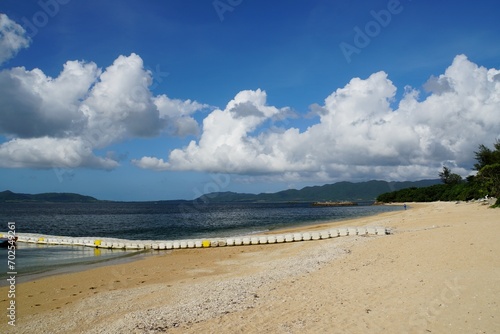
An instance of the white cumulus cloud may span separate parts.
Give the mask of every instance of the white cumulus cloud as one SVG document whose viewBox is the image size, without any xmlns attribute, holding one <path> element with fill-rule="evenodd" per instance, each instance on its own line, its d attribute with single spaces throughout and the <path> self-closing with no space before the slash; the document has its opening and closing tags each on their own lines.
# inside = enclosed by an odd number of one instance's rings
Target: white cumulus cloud
<svg viewBox="0 0 500 334">
<path fill-rule="evenodd" d="M 0 13 L 0 65 L 10 59 L 14 57 L 18 52 L 20 50 L 29 46 L 30 40 L 25 31 L 24 28 L 9 18 L 7 15 Z"/>
<path fill-rule="evenodd" d="M 176 135 L 197 133 L 197 124 L 190 115 L 208 106 L 190 100 L 186 101 L 170 99 L 165 95 L 153 96 L 149 88 L 152 84 L 152 73 L 145 69 L 141 57 L 135 54 L 128 56 L 119 56 L 110 66 L 102 71 L 94 62 L 68 61 L 59 75 L 55 79 L 46 75 L 39 69 L 27 70 L 22 67 L 7 69 L 0 72 L 0 134 L 6 137 L 8 141 L 0 145 L 1 167 L 29 167 L 38 168 L 61 167 L 86 167 L 110 169 L 118 166 L 118 162 L 108 157 L 98 157 L 93 152 L 129 138 L 157 136 L 164 131 Z"/>
<path fill-rule="evenodd" d="M 177 136 L 198 135 L 200 130 L 197 122 L 191 115 L 200 110 L 209 108 L 210 106 L 189 100 L 169 99 L 167 95 L 163 94 L 154 98 L 154 102 L 159 111 L 161 117 L 166 120 L 168 125 L 167 130 L 170 133 Z"/>
<path fill-rule="evenodd" d="M 190 142 L 186 147 L 171 151 L 166 161 L 155 157 L 145 157 L 135 161 L 137 166 L 159 170 L 191 170 L 256 175 L 270 174 L 291 179 L 314 179 L 318 180 L 379 178 L 396 180 L 429 177 L 435 178 L 442 165 L 452 166 L 453 171 L 465 175 L 469 174 L 473 161 L 473 152 L 479 144 L 491 144 L 500 134 L 500 89 L 499 70 L 480 67 L 460 54 L 441 76 L 431 78 L 424 87 L 431 93 L 424 99 L 420 99 L 418 90 L 406 86 L 403 98 L 399 101 L 395 101 L 397 89 L 384 72 L 375 73 L 365 79 L 354 78 L 344 87 L 338 89 L 325 99 L 323 105 L 314 104 L 315 113 L 319 116 L 318 122 L 304 131 L 294 128 L 261 131 L 266 121 L 271 120 L 286 109 L 267 105 L 265 91 L 241 91 L 222 109 L 213 110 L 203 121 L 203 131 L 199 140 Z"/>
<path fill-rule="evenodd" d="M 18 139 L 14 139 L 0 145 L 0 167 L 7 167 L 11 168 L 20 167 L 45 168 L 58 167 L 73 168 L 82 167 L 112 169 L 118 166 L 117 162 L 108 158 L 98 157 L 92 153 L 92 148 L 79 138 L 60 138 L 40 137 L 42 138 Z"/>
</svg>

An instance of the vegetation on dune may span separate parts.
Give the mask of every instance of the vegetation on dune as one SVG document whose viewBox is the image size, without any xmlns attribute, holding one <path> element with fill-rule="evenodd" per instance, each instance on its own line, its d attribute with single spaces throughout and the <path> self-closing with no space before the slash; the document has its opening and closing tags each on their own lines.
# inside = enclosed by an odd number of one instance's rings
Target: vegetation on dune
<svg viewBox="0 0 500 334">
<path fill-rule="evenodd" d="M 434 185 L 427 187 L 417 188 L 413 187 L 392 192 L 382 194 L 377 197 L 377 202 L 420 202 L 443 201 L 464 201 L 482 198 L 486 196 L 496 197 L 497 201 L 494 206 L 500 208 L 500 140 L 496 140 L 493 151 L 484 145 L 480 145 L 478 151 L 474 152 L 477 163 L 472 168 L 478 172 L 475 176 L 469 176 L 464 181 L 460 175 L 452 173 L 449 168 L 443 166 L 443 171 L 438 174 L 443 184 Z"/>
</svg>

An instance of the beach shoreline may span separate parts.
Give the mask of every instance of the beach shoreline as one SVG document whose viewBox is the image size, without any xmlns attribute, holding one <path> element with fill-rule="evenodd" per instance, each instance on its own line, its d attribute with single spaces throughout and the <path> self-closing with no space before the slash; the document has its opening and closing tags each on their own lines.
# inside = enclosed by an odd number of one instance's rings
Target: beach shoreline
<svg viewBox="0 0 500 334">
<path fill-rule="evenodd" d="M 60 265 L 52 264 L 49 269 L 40 270 L 40 268 L 31 272 L 18 273 L 17 278 L 17 283 L 23 283 L 46 277 L 89 270 L 98 267 L 134 261 L 146 256 L 155 256 L 167 251 L 163 249 L 155 250 L 148 248 L 140 250 L 126 250 L 118 249 L 112 250 L 118 254 L 106 259 L 100 259 L 101 256 L 86 257 L 77 262 L 71 263 L 65 263 Z M 334 227 L 337 222 L 339 226 L 344 226 L 350 220 L 365 217 L 376 216 L 381 213 L 371 213 L 367 215 L 365 214 L 352 218 L 337 218 L 330 221 L 316 222 L 305 222 L 290 224 L 290 226 L 268 230 L 259 231 L 249 234 L 241 234 L 227 238 L 277 235 L 305 231 L 318 231 L 322 225 L 326 228 Z M 90 250 L 90 247 L 81 245 L 50 245 L 27 243 L 22 242 L 21 245 L 32 246 L 44 246 L 48 248 L 58 247 L 66 247 L 71 250 L 75 249 Z M 166 243 L 169 241 L 155 240 L 139 240 L 137 241 L 145 244 L 152 243 Z M 32 234 L 37 237 L 52 238 L 57 238 L 58 236 L 50 236 L 39 234 Z M 0 282 L 0 287 L 8 285 L 3 276 Z M 197 240 L 206 239 L 211 239 L 215 240 L 226 239 L 226 237 L 215 238 L 196 238 Z M 86 237 L 92 242 L 96 239 L 104 239 L 99 237 Z M 137 240 L 131 240 L 120 239 L 122 243 L 130 242 L 132 243 Z M 403 206 L 400 204 L 395 203 L 384 205 L 387 206 Z M 60 239 L 70 238 L 65 236 L 59 236 Z M 99 252 L 100 248 L 93 248 Z M 105 247 L 103 251 L 109 251 Z"/>
<path fill-rule="evenodd" d="M 17 326 L 14 333 L 91 333 L 155 333 L 159 332 L 192 333 L 201 331 L 220 332 L 271 332 L 282 333 L 353 332 L 408 333 L 425 331 L 467 333 L 483 330 L 489 333 L 500 327 L 499 307 L 500 299 L 500 263 L 496 255 L 500 250 L 497 240 L 500 222 L 497 211 L 476 203 L 410 203 L 409 209 L 314 226 L 306 230 L 320 230 L 326 227 L 349 226 L 383 226 L 392 229 L 393 235 L 368 237 L 354 236 L 315 241 L 278 244 L 176 250 L 170 253 L 150 256 L 130 262 L 42 278 L 16 285 Z M 0 289 L 0 308 L 8 307 L 7 286 Z M 4 318 L 0 330 L 7 333 L 12 329 Z"/>
</svg>

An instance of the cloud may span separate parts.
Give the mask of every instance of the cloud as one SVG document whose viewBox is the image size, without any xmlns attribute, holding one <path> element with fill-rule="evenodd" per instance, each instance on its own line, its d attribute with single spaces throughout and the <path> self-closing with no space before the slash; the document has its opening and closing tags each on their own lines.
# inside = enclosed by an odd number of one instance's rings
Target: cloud
<svg viewBox="0 0 500 334">
<path fill-rule="evenodd" d="M 198 143 L 192 141 L 185 150 L 176 149 L 171 152 L 168 166 L 172 169 L 189 170 L 218 171 L 222 168 L 227 171 L 239 173 L 244 173 L 250 171 L 259 172 L 263 164 L 267 165 L 265 172 L 275 163 L 271 154 L 265 154 L 259 140 L 251 135 L 258 127 L 284 111 L 274 107 L 266 105 L 266 92 L 259 90 L 253 91 L 247 90 L 239 93 L 229 102 L 224 110 L 218 109 L 211 112 L 203 121 L 203 133 Z M 274 168 L 280 169 L 284 166 L 275 166 Z"/>
<path fill-rule="evenodd" d="M 107 69 L 101 70 L 94 62 L 69 61 L 64 64 L 63 69 L 55 79 L 46 75 L 39 69 L 27 70 L 21 67 L 0 71 L 0 133 L 10 140 L 0 146 L 0 155 L 3 167 L 32 167 L 36 168 L 61 167 L 86 167 L 110 169 L 118 166 L 118 162 L 109 157 L 99 157 L 94 155 L 94 150 L 103 148 L 126 139 L 141 137 L 154 137 L 164 132 L 175 135 L 196 133 L 197 123 L 190 115 L 207 106 L 193 101 L 170 100 L 166 95 L 153 96 L 149 88 L 152 84 L 152 73 L 144 68 L 143 60 L 136 53 L 129 56 L 119 56 Z"/>
<path fill-rule="evenodd" d="M 9 136 L 28 138 L 47 136 L 60 137 L 67 135 L 73 135 L 81 131 L 85 118 L 79 109 L 81 99 L 85 98 L 89 88 L 97 78 L 100 72 L 94 63 L 86 64 L 82 62 L 70 61 L 65 64 L 62 72 L 54 79 L 47 76 L 39 69 L 28 71 L 24 68 L 20 67 L 0 72 L 0 100 L 2 104 L 2 111 L 0 115 L 0 132 Z"/>
<path fill-rule="evenodd" d="M 80 105 L 79 109 L 87 121 L 86 132 L 91 133 L 100 132 L 99 137 L 93 137 L 97 147 L 103 147 L 130 137 L 150 137 L 157 136 L 165 125 L 153 100 L 152 95 L 148 88 L 151 84 L 151 74 L 143 69 L 143 60 L 135 53 L 127 57 L 120 56 L 100 75 L 99 80 L 90 91 L 88 96 Z"/>
<path fill-rule="evenodd" d="M 437 77 L 431 76 L 431 77 L 423 86 L 426 91 L 439 95 L 443 93 L 449 92 L 453 91 L 452 87 L 452 83 L 450 82 L 450 78 L 443 75 L 439 76 L 441 77 Z"/>
<path fill-rule="evenodd" d="M 155 157 L 142 157 L 141 159 L 137 160 L 132 160 L 132 163 L 141 168 L 154 170 L 159 171 L 161 171 L 168 170 L 170 167 L 168 163 L 165 163 L 163 159 L 159 159 Z"/>
<path fill-rule="evenodd" d="M 431 78 L 426 85 L 431 94 L 422 101 L 419 97 L 419 91 L 407 86 L 403 97 L 400 101 L 395 101 L 397 89 L 384 72 L 375 73 L 365 79 L 354 78 L 344 87 L 338 89 L 325 99 L 323 105 L 314 104 L 311 112 L 319 116 L 319 121 L 304 131 L 294 128 L 265 128 L 266 124 L 285 109 L 267 105 L 265 92 L 260 90 L 239 92 L 226 108 L 213 110 L 204 120 L 202 133 L 199 141 L 192 141 L 184 148 L 171 151 L 167 160 L 151 157 L 136 160 L 137 166 L 159 170 L 194 170 L 258 176 L 269 174 L 290 180 L 300 179 L 321 180 L 378 178 L 399 180 L 436 176 L 442 165 L 453 166 L 455 172 L 467 175 L 473 163 L 473 152 L 480 143 L 492 143 L 500 134 L 500 85 L 497 79 L 500 71 L 477 66 L 460 54 L 439 78 Z"/>
<path fill-rule="evenodd" d="M 0 65 L 12 58 L 18 53 L 18 51 L 29 46 L 30 42 L 29 36 L 27 38 L 26 31 L 20 25 L 10 19 L 7 15 L 0 13 Z"/>
<path fill-rule="evenodd" d="M 170 99 L 167 95 L 163 94 L 154 98 L 154 102 L 159 111 L 161 117 L 166 120 L 169 125 L 167 127 L 167 132 L 173 135 L 182 137 L 190 135 L 198 135 L 200 130 L 197 122 L 191 115 L 200 110 L 211 108 L 208 105 L 189 100 Z"/>
<path fill-rule="evenodd" d="M 112 169 L 119 165 L 116 161 L 110 159 L 95 156 L 92 152 L 92 148 L 79 138 L 61 138 L 40 137 L 42 138 L 19 139 L 15 139 L 0 145 L 0 167 L 14 168 L 19 167 L 45 168 L 60 167 L 71 168 L 82 167 Z"/>
</svg>

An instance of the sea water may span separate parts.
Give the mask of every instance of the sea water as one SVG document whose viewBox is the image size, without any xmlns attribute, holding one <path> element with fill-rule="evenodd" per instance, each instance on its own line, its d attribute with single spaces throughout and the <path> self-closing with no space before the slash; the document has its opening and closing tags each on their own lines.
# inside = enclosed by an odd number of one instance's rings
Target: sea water
<svg viewBox="0 0 500 334">
<path fill-rule="evenodd" d="M 314 207 L 309 203 L 207 203 L 190 201 L 162 202 L 108 202 L 84 203 L 0 203 L 0 231 L 7 231 L 7 222 L 15 222 L 16 233 L 36 233 L 63 236 L 104 238 L 103 237 L 139 240 L 173 240 L 193 238 L 225 237 L 252 234 L 290 227 L 315 224 L 322 222 L 347 219 L 402 209 L 394 206 L 378 206 L 366 205 L 343 207 Z M 16 253 L 16 267 L 19 275 L 26 275 L 78 264 L 94 263 L 128 256 L 135 253 L 130 251 L 98 249 L 75 246 L 35 245 L 19 243 Z M 5 269 L 7 261 L 7 251 L 3 248 L 0 252 L 0 258 L 5 259 Z M 1 280 L 6 276 L 7 269 L 0 271 Z"/>
</svg>

